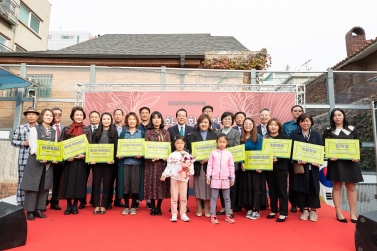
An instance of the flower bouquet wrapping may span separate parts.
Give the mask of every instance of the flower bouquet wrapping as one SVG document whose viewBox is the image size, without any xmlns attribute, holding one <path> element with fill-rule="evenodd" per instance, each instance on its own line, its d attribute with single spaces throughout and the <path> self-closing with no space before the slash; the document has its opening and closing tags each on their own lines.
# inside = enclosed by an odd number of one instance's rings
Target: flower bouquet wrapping
<svg viewBox="0 0 377 251">
<path fill-rule="evenodd" d="M 179 176 L 183 179 L 187 179 L 187 172 L 185 170 L 191 166 L 195 161 L 195 158 L 188 153 L 187 152 L 183 152 L 182 154 L 181 163 L 182 169 L 178 172 Z"/>
</svg>

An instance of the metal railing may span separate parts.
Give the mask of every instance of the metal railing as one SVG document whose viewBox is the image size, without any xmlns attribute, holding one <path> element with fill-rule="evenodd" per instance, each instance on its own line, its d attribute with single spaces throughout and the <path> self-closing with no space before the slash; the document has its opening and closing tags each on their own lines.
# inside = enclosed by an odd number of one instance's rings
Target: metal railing
<svg viewBox="0 0 377 251">
<path fill-rule="evenodd" d="M 0 1 L 0 14 L 1 18 L 11 25 L 17 25 L 18 16 L 19 6 L 15 1 L 11 0 L 4 0 Z"/>
<path fill-rule="evenodd" d="M 368 212 L 377 210 L 377 197 L 376 199 L 377 184 L 365 183 L 358 183 L 360 184 L 356 184 L 357 202 L 356 210 L 356 214 L 360 214 Z M 342 198 L 341 205 L 341 209 L 344 210 L 348 211 L 350 210 L 348 202 L 346 189 L 343 185 L 341 200 Z"/>
</svg>

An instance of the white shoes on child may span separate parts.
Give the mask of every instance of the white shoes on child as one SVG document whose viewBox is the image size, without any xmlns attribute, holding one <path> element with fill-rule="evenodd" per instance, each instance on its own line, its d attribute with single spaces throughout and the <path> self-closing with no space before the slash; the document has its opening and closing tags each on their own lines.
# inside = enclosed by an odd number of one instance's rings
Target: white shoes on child
<svg viewBox="0 0 377 251">
<path fill-rule="evenodd" d="M 185 214 L 181 215 L 180 219 L 185 222 L 189 222 L 190 221 L 189 217 Z M 172 216 L 170 220 L 172 222 L 177 222 L 177 215 L 172 215 Z"/>
</svg>

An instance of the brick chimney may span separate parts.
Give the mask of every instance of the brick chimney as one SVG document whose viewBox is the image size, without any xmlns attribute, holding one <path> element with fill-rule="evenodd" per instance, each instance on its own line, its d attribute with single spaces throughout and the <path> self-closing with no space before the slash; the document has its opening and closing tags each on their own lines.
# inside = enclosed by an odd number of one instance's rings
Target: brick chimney
<svg viewBox="0 0 377 251">
<path fill-rule="evenodd" d="M 347 57 L 348 57 L 354 54 L 356 51 L 365 46 L 366 42 L 366 38 L 364 29 L 362 27 L 356 26 L 346 33 L 345 37 L 346 43 Z"/>
</svg>

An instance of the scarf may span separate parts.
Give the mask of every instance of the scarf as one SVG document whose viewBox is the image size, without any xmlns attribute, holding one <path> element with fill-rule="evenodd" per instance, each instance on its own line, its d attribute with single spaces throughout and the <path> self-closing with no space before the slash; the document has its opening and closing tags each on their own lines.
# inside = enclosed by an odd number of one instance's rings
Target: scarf
<svg viewBox="0 0 377 251">
<path fill-rule="evenodd" d="M 78 136 L 82 135 L 82 131 L 83 123 L 77 123 L 73 122 L 69 131 L 68 130 L 68 135 Z"/>
</svg>

